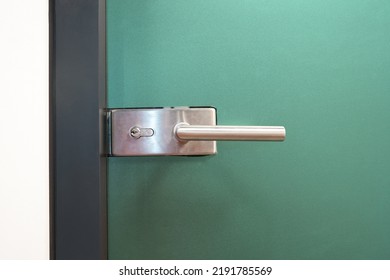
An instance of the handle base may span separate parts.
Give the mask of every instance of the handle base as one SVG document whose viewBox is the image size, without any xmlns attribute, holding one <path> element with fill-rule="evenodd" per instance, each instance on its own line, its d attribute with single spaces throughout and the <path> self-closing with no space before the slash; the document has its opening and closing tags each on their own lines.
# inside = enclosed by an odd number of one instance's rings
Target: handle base
<svg viewBox="0 0 390 280">
<path fill-rule="evenodd" d="M 179 123 L 186 123 L 202 125 L 216 125 L 216 109 L 211 107 L 201 107 L 197 108 L 185 107 L 170 107 L 166 108 L 145 108 L 123 109 L 113 109 L 109 110 L 110 117 L 107 125 L 110 129 L 108 143 L 110 152 L 109 156 L 116 156 L 120 157 L 127 156 L 190 156 L 213 155 L 217 154 L 217 146 L 216 141 L 182 141 L 177 138 L 174 133 L 175 126 Z"/>
</svg>

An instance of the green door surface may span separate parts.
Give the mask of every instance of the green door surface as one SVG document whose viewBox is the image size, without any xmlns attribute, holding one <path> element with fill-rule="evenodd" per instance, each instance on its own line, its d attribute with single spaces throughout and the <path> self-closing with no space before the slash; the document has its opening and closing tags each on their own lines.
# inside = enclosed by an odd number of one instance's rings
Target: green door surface
<svg viewBox="0 0 390 280">
<path fill-rule="evenodd" d="M 286 142 L 218 142 L 218 155 L 205 157 L 137 157 L 109 158 L 108 190 L 109 204 L 109 259 L 390 259 L 390 1 L 386 0 L 164 0 L 107 0 L 108 107 L 215 106 L 218 110 L 218 123 L 228 125 L 284 125 L 287 133 Z"/>
</svg>

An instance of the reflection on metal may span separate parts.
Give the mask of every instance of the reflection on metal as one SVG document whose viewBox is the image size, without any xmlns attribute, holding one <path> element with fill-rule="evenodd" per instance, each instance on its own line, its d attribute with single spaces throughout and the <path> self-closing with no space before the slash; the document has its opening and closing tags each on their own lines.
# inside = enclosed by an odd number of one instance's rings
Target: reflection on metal
<svg viewBox="0 0 390 280">
<path fill-rule="evenodd" d="M 216 140 L 251 141 L 283 141 L 285 138 L 285 131 L 284 127 L 277 126 L 273 127 L 261 126 L 216 126 L 216 109 L 211 107 L 173 107 L 171 108 L 146 108 L 124 109 L 113 109 L 108 112 L 109 132 L 108 130 L 110 156 L 145 156 L 168 155 L 211 155 L 217 153 Z"/>
</svg>

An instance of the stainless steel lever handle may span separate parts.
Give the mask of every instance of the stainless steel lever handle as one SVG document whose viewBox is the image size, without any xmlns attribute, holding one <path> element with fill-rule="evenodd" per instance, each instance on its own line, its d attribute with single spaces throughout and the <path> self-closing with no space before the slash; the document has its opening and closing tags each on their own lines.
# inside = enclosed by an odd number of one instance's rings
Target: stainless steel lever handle
<svg viewBox="0 0 390 280">
<path fill-rule="evenodd" d="M 217 140 L 250 141 L 284 141 L 286 133 L 284 126 L 223 126 L 217 125 L 217 112 L 216 108 L 210 107 L 169 107 L 167 108 L 133 108 L 111 109 L 107 112 L 107 134 L 108 156 L 189 156 L 212 155 L 217 154 Z"/>
<path fill-rule="evenodd" d="M 181 123 L 175 126 L 175 131 L 176 137 L 181 140 L 187 140 L 214 141 L 216 140 L 229 141 L 283 141 L 286 135 L 285 128 L 281 126 L 217 126 L 195 125 Z"/>
</svg>

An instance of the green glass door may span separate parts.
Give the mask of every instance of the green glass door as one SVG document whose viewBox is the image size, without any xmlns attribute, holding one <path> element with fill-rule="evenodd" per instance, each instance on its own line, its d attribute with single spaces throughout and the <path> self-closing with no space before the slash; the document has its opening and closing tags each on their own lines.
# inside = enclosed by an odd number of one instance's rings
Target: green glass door
<svg viewBox="0 0 390 280">
<path fill-rule="evenodd" d="M 275 0 L 107 0 L 108 107 L 215 106 L 218 110 L 218 123 L 229 125 L 285 125 L 287 132 L 286 142 L 218 142 L 218 155 L 205 157 L 113 157 L 108 159 L 109 239 L 109 259 L 390 259 L 390 2 L 386 0 Z"/>
</svg>

